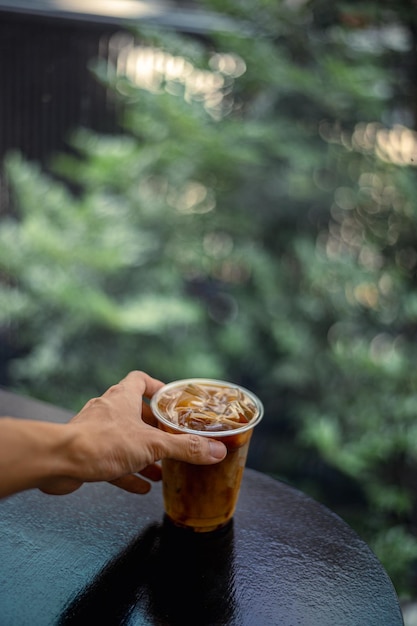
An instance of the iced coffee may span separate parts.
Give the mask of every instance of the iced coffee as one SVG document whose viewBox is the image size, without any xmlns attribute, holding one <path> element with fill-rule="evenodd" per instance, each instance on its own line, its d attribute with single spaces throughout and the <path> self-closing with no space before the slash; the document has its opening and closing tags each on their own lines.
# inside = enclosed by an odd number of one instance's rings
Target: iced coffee
<svg viewBox="0 0 417 626">
<path fill-rule="evenodd" d="M 228 452 L 224 460 L 215 465 L 203 466 L 167 459 L 162 461 L 164 503 L 167 516 L 176 525 L 192 529 L 197 532 L 208 532 L 222 527 L 232 518 L 237 502 L 241 481 L 253 428 L 262 419 L 263 411 L 262 404 L 254 394 L 238 385 L 210 379 L 189 379 L 168 384 L 158 391 L 152 399 L 152 409 L 158 420 L 158 427 L 170 433 L 192 433 L 220 440 L 226 445 Z"/>
</svg>

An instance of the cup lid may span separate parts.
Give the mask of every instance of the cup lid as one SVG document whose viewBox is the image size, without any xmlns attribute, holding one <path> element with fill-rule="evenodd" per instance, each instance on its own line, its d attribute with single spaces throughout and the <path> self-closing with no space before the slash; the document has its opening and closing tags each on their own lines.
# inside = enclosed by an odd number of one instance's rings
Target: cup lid
<svg viewBox="0 0 417 626">
<path fill-rule="evenodd" d="M 264 413 L 264 408 L 262 402 L 254 393 L 242 386 L 228 381 L 205 378 L 190 378 L 177 380 L 168 383 L 159 389 L 153 396 L 150 403 L 151 409 L 158 420 L 181 433 L 195 434 L 212 438 L 231 436 L 244 432 L 251 429 L 261 421 Z M 231 429 L 217 431 L 199 430 L 194 429 L 180 425 L 170 420 L 159 407 L 159 402 L 162 396 L 167 392 L 178 387 L 185 387 L 190 384 L 208 386 L 215 386 L 233 389 L 238 389 L 252 401 L 258 411 L 251 420 L 241 426 Z"/>
</svg>

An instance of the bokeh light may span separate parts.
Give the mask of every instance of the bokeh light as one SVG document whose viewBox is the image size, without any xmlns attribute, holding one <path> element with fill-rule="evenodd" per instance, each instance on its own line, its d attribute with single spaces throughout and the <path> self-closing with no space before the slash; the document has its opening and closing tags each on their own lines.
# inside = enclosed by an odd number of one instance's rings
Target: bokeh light
<svg viewBox="0 0 417 626">
<path fill-rule="evenodd" d="M 153 93 L 160 93 L 167 92 L 173 95 L 182 95 L 186 101 L 198 101 L 202 103 L 208 113 L 215 118 L 219 119 L 228 113 L 232 107 L 231 93 L 234 79 L 245 73 L 246 65 L 243 59 L 235 53 L 214 53 L 209 60 L 209 69 L 204 69 L 197 67 L 183 56 L 175 55 L 157 47 L 136 44 L 134 38 L 125 34 L 114 34 L 111 46 L 115 52 L 116 60 L 116 73 L 119 78 L 127 78 L 135 86 Z M 124 93 L 124 86 L 119 84 L 119 89 Z"/>
</svg>

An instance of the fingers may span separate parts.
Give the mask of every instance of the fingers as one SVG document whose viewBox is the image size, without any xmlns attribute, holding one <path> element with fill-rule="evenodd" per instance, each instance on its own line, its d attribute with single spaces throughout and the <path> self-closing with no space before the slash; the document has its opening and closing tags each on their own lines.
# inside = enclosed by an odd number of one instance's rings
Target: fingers
<svg viewBox="0 0 417 626">
<path fill-rule="evenodd" d="M 109 481 L 112 484 L 128 492 L 132 493 L 141 494 L 145 494 L 149 492 L 151 488 L 151 484 L 147 481 L 134 474 L 129 474 L 113 480 Z"/>
<path fill-rule="evenodd" d="M 52 479 L 43 481 L 39 488 L 43 493 L 50 495 L 66 495 L 71 493 L 75 491 L 80 488 L 83 483 L 75 479 L 67 478 L 59 478 L 55 479 L 53 477 Z"/>
<path fill-rule="evenodd" d="M 160 465 L 156 463 L 149 465 L 139 472 L 141 475 L 148 479 L 157 482 L 155 481 L 160 481 L 162 478 L 162 469 Z"/>
<path fill-rule="evenodd" d="M 216 463 L 224 459 L 227 453 L 227 449 L 225 445 L 219 441 L 196 435 L 183 434 L 179 435 L 169 434 L 161 431 L 157 431 L 161 436 L 161 442 L 164 448 L 163 453 L 159 458 L 169 458 L 173 459 L 201 465 L 208 465 Z"/>
<path fill-rule="evenodd" d="M 133 394 L 137 395 L 138 393 L 148 398 L 152 397 L 156 391 L 162 387 L 164 383 L 156 379 L 141 371 L 131 371 L 119 384 L 123 386 L 125 390 Z"/>
<path fill-rule="evenodd" d="M 143 403 L 142 408 L 142 418 L 145 423 L 152 426 L 157 426 L 157 420 L 150 407 L 148 404 Z"/>
<path fill-rule="evenodd" d="M 144 494 L 148 493 L 151 488 L 151 484 L 136 474 L 129 474 L 110 481 L 110 483 L 122 489 L 131 493 Z M 142 476 L 154 482 L 162 480 L 162 470 L 160 465 L 155 463 L 146 467 L 139 472 Z"/>
<path fill-rule="evenodd" d="M 92 410 L 103 411 L 105 407 L 114 406 L 122 398 L 131 403 L 131 410 L 135 412 L 137 408 L 141 413 L 143 410 L 144 421 L 152 425 L 156 425 L 156 421 L 150 408 L 145 402 L 140 402 L 143 397 L 147 398 L 151 398 L 156 391 L 162 387 L 164 383 L 151 377 L 144 372 L 138 371 L 132 371 L 123 379 L 117 384 L 111 386 L 101 396 L 90 399 L 71 421 L 77 420 L 80 415 Z"/>
<path fill-rule="evenodd" d="M 136 398 L 139 402 L 136 407 L 140 409 L 144 421 L 148 424 L 154 426 L 156 425 L 156 420 L 148 404 L 144 401 L 140 402 L 141 399 L 146 398 L 150 399 L 158 389 L 162 387 L 164 383 L 156 379 L 141 371 L 132 371 L 124 378 L 118 384 L 114 385 L 107 389 L 101 397 L 90 400 L 84 408 L 91 408 L 96 402 L 102 402 L 102 399 L 114 401 L 122 396 L 134 403 Z"/>
</svg>

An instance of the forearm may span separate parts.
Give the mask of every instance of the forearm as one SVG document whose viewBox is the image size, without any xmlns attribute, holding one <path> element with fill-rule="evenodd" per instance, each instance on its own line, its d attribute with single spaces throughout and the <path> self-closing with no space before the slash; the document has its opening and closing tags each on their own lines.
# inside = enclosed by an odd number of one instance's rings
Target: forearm
<svg viewBox="0 0 417 626">
<path fill-rule="evenodd" d="M 51 479 L 62 476 L 71 478 L 73 471 L 73 461 L 71 453 L 72 443 L 74 436 L 71 429 L 67 425 L 3 417 L 5 418 L 0 418 L 0 497 L 24 490 L 37 487 L 42 488 Z"/>
</svg>

